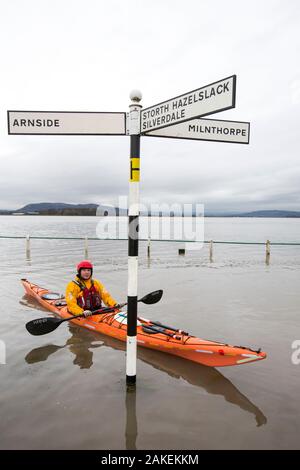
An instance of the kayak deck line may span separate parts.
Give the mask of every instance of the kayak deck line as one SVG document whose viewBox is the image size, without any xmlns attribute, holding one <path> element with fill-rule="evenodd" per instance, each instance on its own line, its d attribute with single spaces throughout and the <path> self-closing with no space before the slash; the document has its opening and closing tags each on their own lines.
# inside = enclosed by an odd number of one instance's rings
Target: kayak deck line
<svg viewBox="0 0 300 470">
<path fill-rule="evenodd" d="M 233 346 L 229 344 L 198 338 L 189 334 L 179 333 L 170 329 L 162 328 L 159 331 L 156 326 L 150 333 L 144 331 L 142 327 L 151 327 L 151 320 L 143 319 L 137 327 L 137 342 L 139 346 L 181 357 L 187 360 L 211 367 L 220 367 L 238 365 L 251 362 L 259 361 L 266 358 L 266 353 L 259 350 L 257 351 L 241 346 Z M 127 324 L 119 319 L 123 317 L 117 309 L 116 311 L 86 318 L 72 318 L 72 323 L 90 330 L 110 336 L 121 341 L 126 342 L 127 336 Z M 62 319 L 66 319 L 73 316 L 69 313 L 62 297 L 57 301 L 44 298 L 45 294 L 52 294 L 53 292 L 30 282 L 26 279 L 22 279 L 21 281 L 27 294 L 37 300 L 39 304 Z M 51 295 L 47 296 L 51 299 Z"/>
</svg>

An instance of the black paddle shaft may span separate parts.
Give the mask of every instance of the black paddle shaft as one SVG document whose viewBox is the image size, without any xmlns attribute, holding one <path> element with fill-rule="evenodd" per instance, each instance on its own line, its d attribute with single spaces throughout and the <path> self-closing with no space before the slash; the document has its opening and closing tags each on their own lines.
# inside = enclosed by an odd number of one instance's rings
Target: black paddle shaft
<svg viewBox="0 0 300 470">
<path fill-rule="evenodd" d="M 63 322 L 84 317 L 84 314 L 74 315 L 64 319 L 49 317 L 41 318 L 31 321 L 26 324 L 26 328 L 29 333 L 36 336 L 47 334 L 53 331 Z M 148 294 L 137 302 L 142 302 L 146 304 L 153 304 L 158 302 L 161 298 L 163 294 L 163 290 L 158 290 Z M 128 304 L 126 303 L 113 307 L 109 307 L 100 309 L 93 312 L 93 315 L 103 314 L 111 312 L 121 308 Z"/>
<path fill-rule="evenodd" d="M 36 319 L 31 321 L 26 324 L 26 328 L 29 333 L 36 336 L 44 335 L 49 333 L 55 330 L 61 323 L 75 319 L 85 317 L 81 314 L 79 315 L 74 315 L 64 319 L 52 317 L 47 317 Z M 107 307 L 109 308 L 104 308 L 93 312 L 93 315 L 104 314 L 109 312 L 113 312 L 116 308 Z"/>
</svg>

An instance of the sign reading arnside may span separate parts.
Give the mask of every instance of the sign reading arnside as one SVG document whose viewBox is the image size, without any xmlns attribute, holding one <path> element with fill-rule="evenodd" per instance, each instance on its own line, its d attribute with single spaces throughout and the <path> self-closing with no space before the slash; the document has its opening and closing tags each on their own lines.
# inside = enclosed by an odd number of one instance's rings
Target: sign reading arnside
<svg viewBox="0 0 300 470">
<path fill-rule="evenodd" d="M 48 135 L 126 135 L 125 113 L 111 112 L 80 112 L 40 111 L 8 111 L 8 134 L 29 135 L 33 134 Z"/>
<path fill-rule="evenodd" d="M 145 109 L 141 111 L 141 134 L 157 129 L 162 128 L 200 117 L 229 109 L 235 107 L 236 81 L 236 76 L 234 75 L 214 83 L 153 106 Z"/>
</svg>

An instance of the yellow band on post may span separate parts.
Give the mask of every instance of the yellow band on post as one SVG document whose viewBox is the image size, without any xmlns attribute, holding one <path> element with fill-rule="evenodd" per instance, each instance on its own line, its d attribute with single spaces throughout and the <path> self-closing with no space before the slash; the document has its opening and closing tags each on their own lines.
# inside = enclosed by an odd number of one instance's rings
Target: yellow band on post
<svg viewBox="0 0 300 470">
<path fill-rule="evenodd" d="M 140 158 L 131 157 L 130 162 L 130 182 L 139 182 L 140 180 L 140 167 L 139 169 L 140 162 Z"/>
</svg>

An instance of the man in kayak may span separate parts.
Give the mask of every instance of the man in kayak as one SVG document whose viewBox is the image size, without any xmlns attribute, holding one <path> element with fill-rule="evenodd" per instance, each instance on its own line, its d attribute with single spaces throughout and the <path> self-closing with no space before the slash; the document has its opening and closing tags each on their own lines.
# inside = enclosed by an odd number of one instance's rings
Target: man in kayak
<svg viewBox="0 0 300 470">
<path fill-rule="evenodd" d="M 100 309 L 102 305 L 102 301 L 109 307 L 119 307 L 117 303 L 106 290 L 102 283 L 97 280 L 92 278 L 93 270 L 93 266 L 91 262 L 87 260 L 82 260 L 77 266 L 77 275 L 73 281 L 69 282 L 66 289 L 66 299 L 68 310 L 72 314 L 77 315 L 82 314 L 86 317 L 92 315 L 95 310 Z"/>
</svg>

